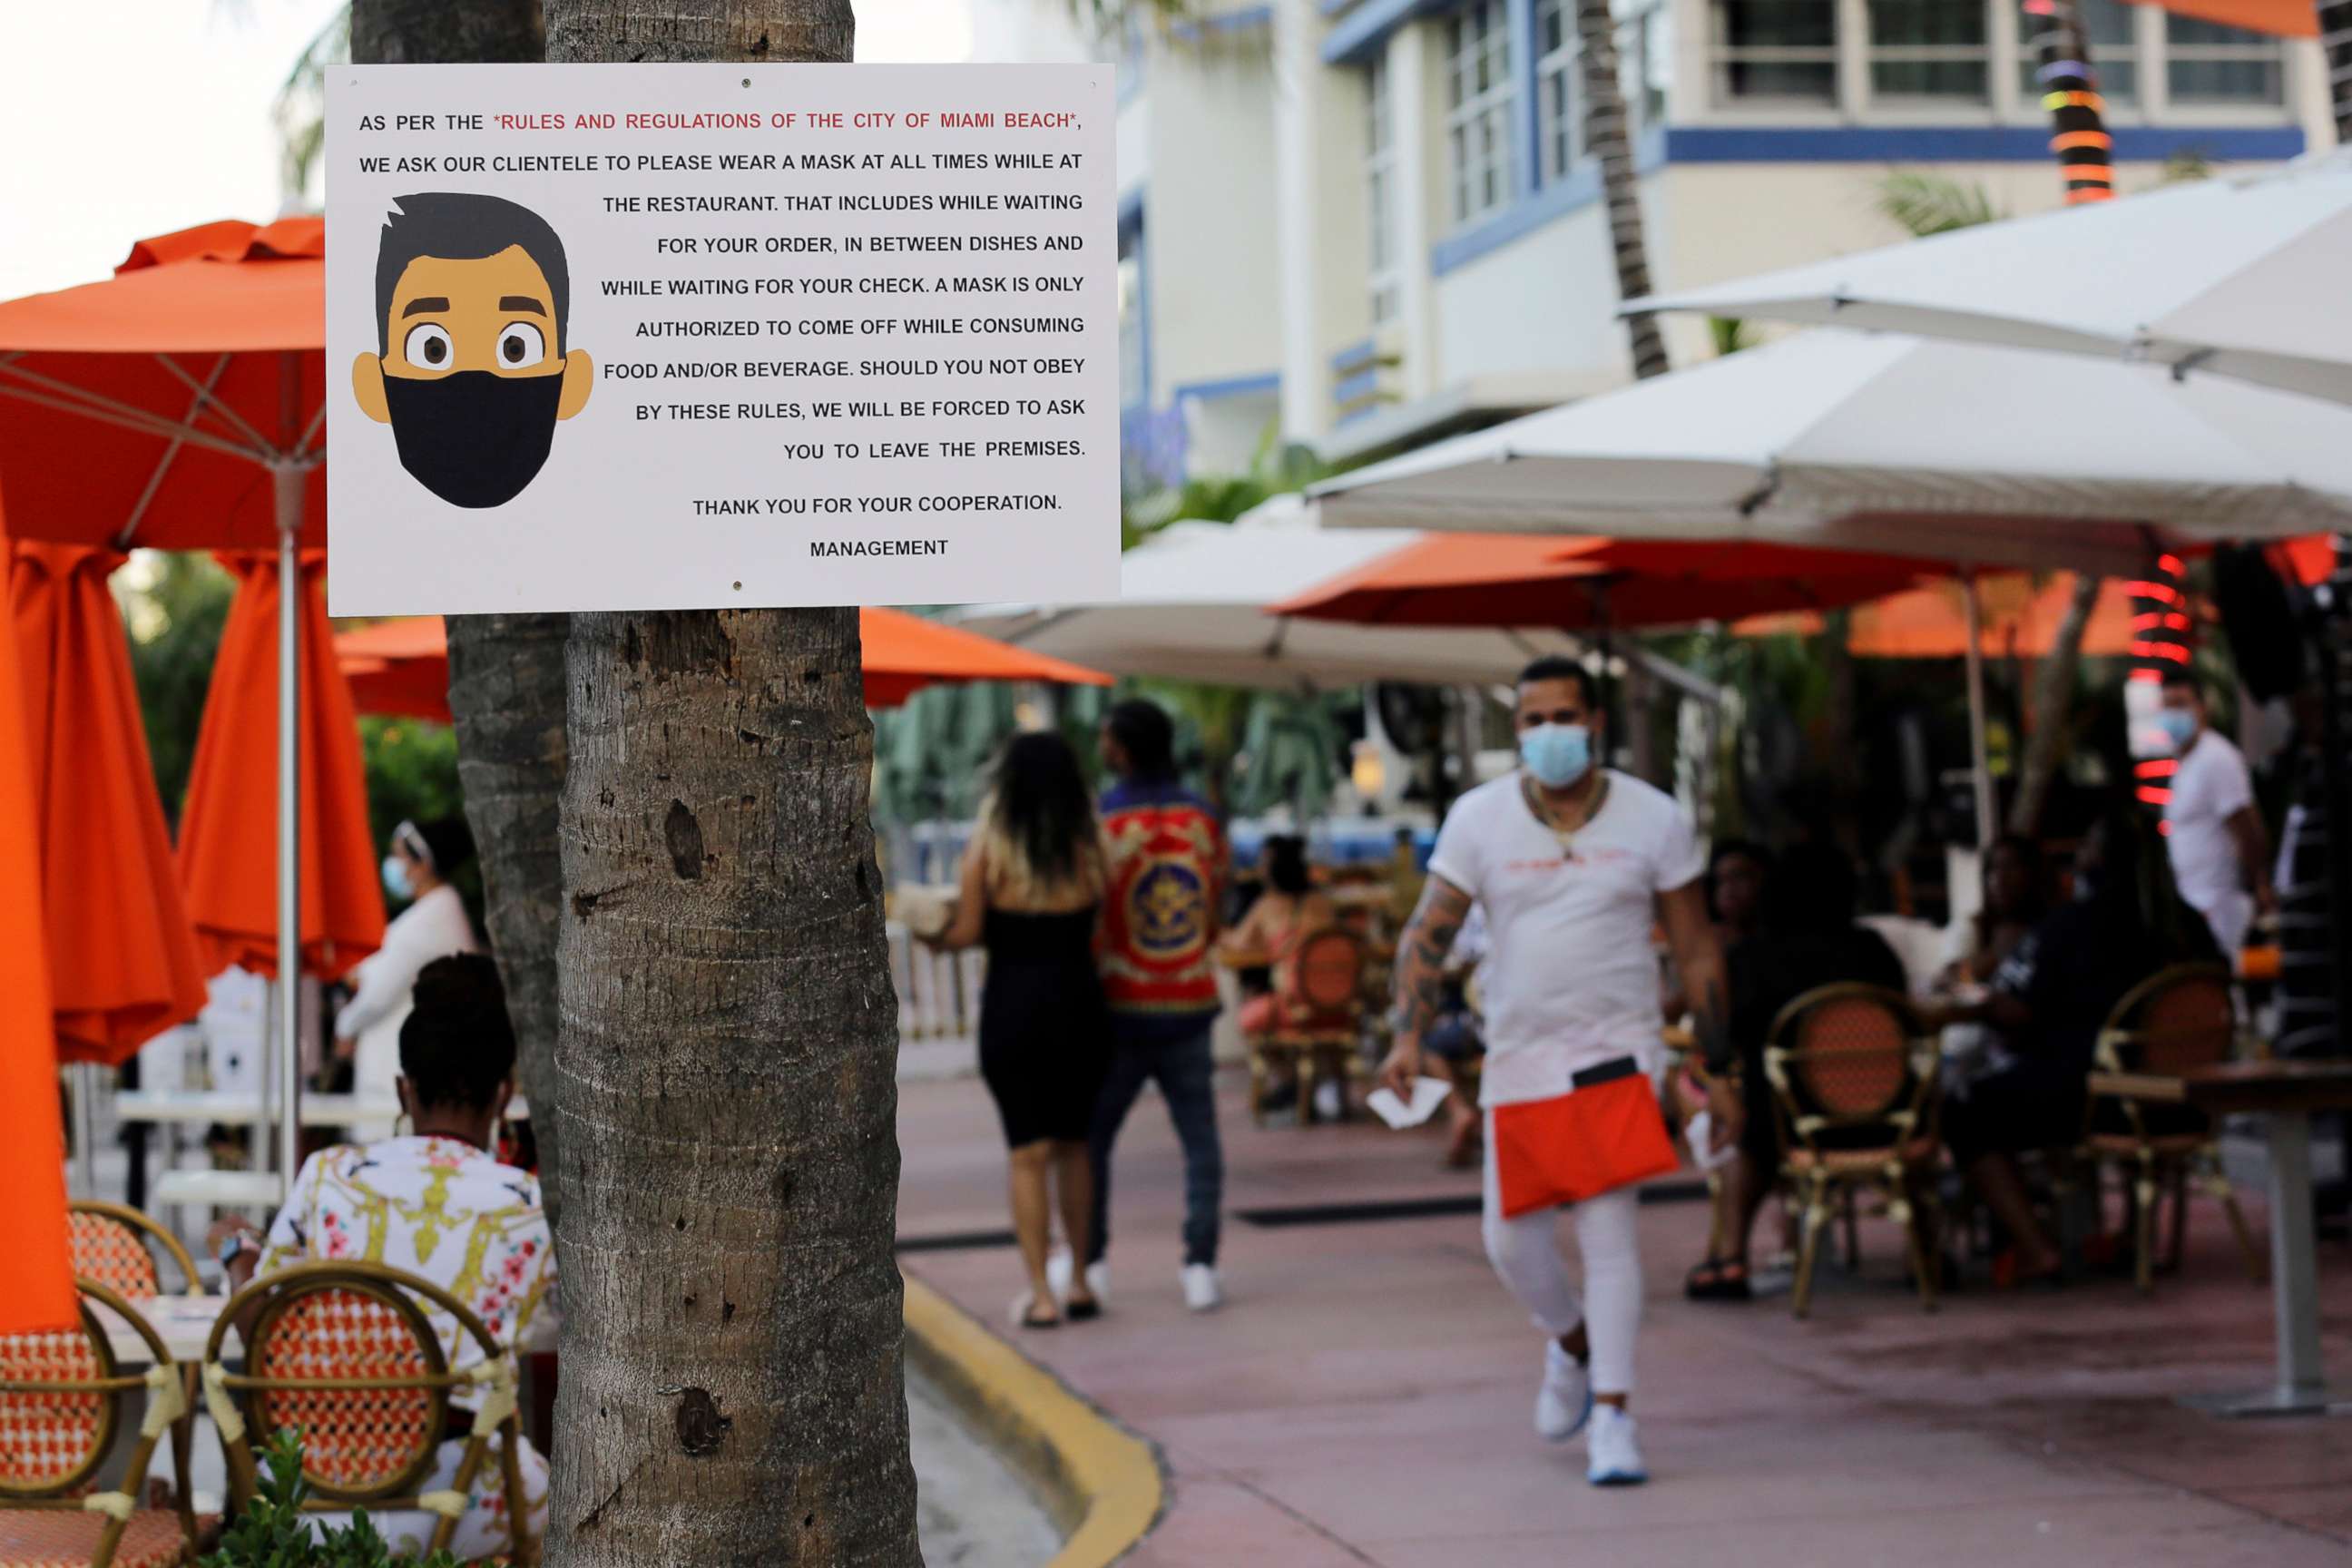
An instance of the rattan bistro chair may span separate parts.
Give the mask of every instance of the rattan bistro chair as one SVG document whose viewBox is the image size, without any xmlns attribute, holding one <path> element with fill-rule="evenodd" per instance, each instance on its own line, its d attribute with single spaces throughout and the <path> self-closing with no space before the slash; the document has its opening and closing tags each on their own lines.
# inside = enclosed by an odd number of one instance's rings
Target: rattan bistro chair
<svg viewBox="0 0 2352 1568">
<path fill-rule="evenodd" d="M 80 1323 L 70 1331 L 0 1337 L 0 1563 L 44 1568 L 161 1568 L 192 1560 L 215 1521 L 193 1514 L 184 1470 L 179 1478 L 177 1510 L 152 1510 L 140 1505 L 157 1442 L 167 1429 L 184 1434 L 190 1419 L 184 1378 L 161 1337 L 122 1294 L 85 1277 L 75 1281 L 81 1299 Z M 94 1487 L 126 1418 L 125 1399 L 135 1391 L 146 1394 L 145 1407 L 119 1489 L 100 1491 Z M 93 1303 L 104 1306 L 140 1336 L 152 1358 L 144 1372 L 121 1371 Z"/>
<path fill-rule="evenodd" d="M 1318 1078 L 1328 1077 L 1341 1086 L 1341 1114 L 1345 1116 L 1347 1087 L 1360 1059 L 1364 1010 L 1362 1000 L 1367 950 L 1361 938 L 1336 926 L 1303 937 L 1285 965 L 1286 982 L 1277 990 L 1273 1027 L 1248 1039 L 1252 1119 L 1262 1121 L 1265 1088 L 1276 1073 L 1286 1070 L 1295 1074 L 1300 1126 L 1313 1119 L 1312 1091 Z"/>
<path fill-rule="evenodd" d="M 432 1282 L 373 1262 L 317 1262 L 295 1266 L 262 1276 L 229 1300 L 208 1344 L 203 1373 L 206 1404 L 227 1452 L 232 1508 L 245 1507 L 257 1490 L 255 1450 L 282 1426 L 301 1432 L 303 1475 L 315 1493 L 308 1506 L 324 1512 L 364 1506 L 377 1511 L 422 1510 L 437 1516 L 429 1548 L 448 1547 L 497 1436 L 512 1562 L 536 1563 L 520 1466 L 515 1363 L 475 1313 Z M 485 1391 L 451 1488 L 422 1491 L 450 1424 L 451 1394 L 469 1385 Z M 420 1300 L 451 1314 L 486 1357 L 466 1372 L 453 1372 Z M 221 1358 L 227 1329 L 251 1313 L 244 1374 L 231 1373 Z"/>
<path fill-rule="evenodd" d="M 1925 1310 L 1936 1308 L 1938 1260 L 1934 1219 L 1938 1205 L 1930 1175 L 1939 1156 L 1936 1122 L 1939 1051 L 1904 995 L 1866 984 L 1839 984 L 1810 991 L 1787 1005 L 1772 1026 L 1762 1062 L 1781 1121 L 1784 1173 L 1804 1201 L 1801 1239 L 1791 1303 L 1796 1316 L 1808 1314 L 1822 1236 L 1833 1214 L 1833 1198 L 1865 1184 L 1885 1191 L 1892 1218 L 1905 1230 L 1907 1257 Z"/>
<path fill-rule="evenodd" d="M 170 1259 L 179 1274 L 181 1291 L 194 1297 L 205 1293 L 193 1258 L 177 1237 L 148 1215 L 124 1205 L 92 1200 L 79 1200 L 68 1204 L 68 1232 L 72 1266 L 77 1275 L 98 1281 L 132 1300 L 167 1295 L 157 1257 L 158 1249 Z"/>
<path fill-rule="evenodd" d="M 2264 1262 L 2222 1168 L 2213 1123 L 2204 1113 L 2186 1106 L 2151 1105 L 2126 1097 L 2098 1097 L 2091 1105 L 2085 1150 L 2098 1167 L 2112 1162 L 2131 1170 L 2136 1215 L 2136 1281 L 2142 1293 L 2152 1291 L 2158 1201 L 2168 1191 L 2172 1202 L 2171 1265 L 2178 1267 L 2185 1240 L 2188 1191 L 2192 1176 L 2224 1209 L 2252 1279 L 2259 1284 L 2265 1277 Z M 2238 1036 L 2230 971 L 2221 964 L 2184 964 L 2164 969 L 2127 993 L 2114 1008 L 2095 1044 L 2098 1066 L 2106 1072 L 2168 1077 L 2231 1059 Z"/>
</svg>

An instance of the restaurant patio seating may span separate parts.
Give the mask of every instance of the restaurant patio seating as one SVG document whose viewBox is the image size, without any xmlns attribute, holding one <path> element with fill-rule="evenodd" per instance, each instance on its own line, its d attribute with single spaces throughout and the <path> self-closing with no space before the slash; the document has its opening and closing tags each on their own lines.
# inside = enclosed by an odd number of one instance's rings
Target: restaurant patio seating
<svg viewBox="0 0 2352 1568">
<path fill-rule="evenodd" d="M 2143 1293 L 2153 1290 L 2158 1202 L 2168 1190 L 2172 1200 L 2168 1268 L 2178 1268 L 2185 1241 L 2189 1188 L 2192 1177 L 2222 1205 L 2253 1282 L 2264 1281 L 2263 1260 L 2221 1163 L 2216 1130 L 2210 1117 L 2192 1107 L 2150 1104 L 2131 1097 L 2093 1097 L 2085 1148 L 2096 1170 L 2111 1162 L 2131 1172 L 2136 1233 L 2136 1284 Z M 2187 964 L 2169 967 L 2140 984 L 2119 1001 L 2096 1041 L 2097 1066 L 2104 1072 L 2169 1078 L 2231 1060 L 2238 1032 L 2229 968 L 2221 964 Z"/>
<path fill-rule="evenodd" d="M 183 1443 L 191 1422 L 182 1371 L 155 1331 L 124 1296 L 92 1279 L 77 1279 L 81 1321 L 71 1330 L 0 1337 L 0 1563 L 50 1568 L 163 1568 L 194 1556 L 217 1521 L 194 1513 L 185 1484 L 179 1488 L 176 1509 L 149 1509 L 141 1504 L 157 1441 L 169 1429 Z M 102 1306 L 138 1332 L 152 1356 L 143 1373 L 121 1372 L 95 1306 Z M 100 1491 L 97 1485 L 126 1422 L 128 1396 L 143 1391 L 146 1402 L 119 1489 Z"/>
<path fill-rule="evenodd" d="M 128 1206 L 95 1200 L 76 1200 L 68 1205 L 68 1238 L 74 1271 L 133 1300 L 166 1295 L 157 1253 L 160 1249 L 178 1271 L 181 1292 L 194 1297 L 204 1293 L 194 1262 L 179 1238 L 148 1215 Z"/>
<path fill-rule="evenodd" d="M 1774 1021 L 1762 1060 L 1781 1123 L 1784 1175 L 1804 1198 L 1801 1237 L 1792 1301 L 1795 1316 L 1807 1316 L 1822 1233 L 1832 1221 L 1835 1200 L 1866 1184 L 1885 1194 L 1888 1215 L 1905 1229 L 1907 1258 L 1925 1310 L 1936 1308 L 1939 1261 L 1933 1222 L 1939 1204 L 1929 1177 L 1940 1153 L 1936 1126 L 1939 1055 L 1935 1039 L 1900 994 L 1864 984 L 1843 984 L 1816 988 L 1790 1002 Z"/>
<path fill-rule="evenodd" d="M 1266 1086 L 1277 1072 L 1289 1072 L 1296 1077 L 1299 1121 L 1303 1126 L 1313 1117 L 1313 1088 L 1323 1078 L 1340 1085 L 1342 1117 L 1346 1109 L 1346 1085 L 1362 1073 L 1363 977 L 1366 965 L 1366 944 L 1353 933 L 1335 927 L 1303 937 L 1287 966 L 1287 983 L 1276 993 L 1275 1026 L 1248 1039 L 1252 1119 L 1262 1123 Z"/>
<path fill-rule="evenodd" d="M 505 1497 L 521 1500 L 515 1362 L 471 1310 L 431 1282 L 374 1262 L 319 1262 L 296 1265 L 258 1278 L 228 1301 L 205 1352 L 205 1397 L 227 1454 L 232 1510 L 246 1506 L 257 1489 L 255 1449 L 285 1426 L 301 1431 L 303 1475 L 315 1494 L 306 1506 L 325 1512 L 363 1506 L 376 1513 L 415 1510 L 437 1515 L 429 1548 L 446 1549 L 456 1531 L 496 1435 Z M 467 1440 L 450 1489 L 423 1491 L 445 1437 L 458 1435 L 452 1423 L 452 1394 L 460 1388 L 481 1389 Z M 420 1300 L 451 1315 L 484 1358 L 465 1370 L 453 1371 Z M 529 1537 L 527 1508 L 508 1508 L 510 1562 L 535 1563 L 538 1544 Z M 247 1312 L 253 1313 L 243 1374 L 229 1372 L 222 1355 L 226 1333 Z"/>
</svg>

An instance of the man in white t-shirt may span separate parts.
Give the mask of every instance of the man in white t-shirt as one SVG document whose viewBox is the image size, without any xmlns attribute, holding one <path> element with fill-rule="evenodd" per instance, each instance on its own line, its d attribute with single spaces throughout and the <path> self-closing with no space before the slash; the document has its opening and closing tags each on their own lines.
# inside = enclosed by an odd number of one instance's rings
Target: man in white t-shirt
<svg viewBox="0 0 2352 1568">
<path fill-rule="evenodd" d="M 2204 917 L 2223 954 L 2234 963 L 2257 911 L 2276 913 L 2265 827 L 2255 804 L 2248 765 L 2239 749 L 2208 727 L 2206 702 L 2197 678 L 2183 669 L 2167 676 L 2157 720 L 2174 743 L 2179 761 L 2165 816 L 2169 859 L 2181 896 Z"/>
<path fill-rule="evenodd" d="M 1551 1209 L 1505 1218 L 1498 1194 L 1493 1108 L 1558 1098 L 1636 1065 L 1654 1077 L 1662 1063 L 1659 970 L 1651 931 L 1662 918 L 1712 1064 L 1728 1062 L 1725 967 L 1702 888 L 1706 861 L 1688 817 L 1667 795 L 1598 764 L 1605 732 L 1592 677 L 1574 660 L 1548 657 L 1528 667 L 1517 682 L 1517 716 L 1522 768 L 1458 799 L 1440 832 L 1422 900 L 1399 946 L 1394 1049 L 1381 1069 L 1382 1081 L 1406 1098 L 1422 1065 L 1422 1036 L 1438 1006 L 1446 956 L 1475 900 L 1484 909 L 1491 950 L 1483 993 L 1486 1055 L 1482 1098 L 1490 1116 L 1483 1229 L 1489 1260 L 1548 1338 L 1534 1423 L 1545 1440 L 1564 1442 L 1590 1423 L 1588 1478 L 1596 1485 L 1635 1484 L 1647 1479 L 1628 1411 L 1642 1294 L 1634 1188 L 1625 1186 L 1571 1205 L 1583 1266 L 1582 1298 L 1570 1280 Z M 1710 1100 L 1718 1147 L 1739 1136 L 1743 1107 L 1719 1074 Z"/>
</svg>

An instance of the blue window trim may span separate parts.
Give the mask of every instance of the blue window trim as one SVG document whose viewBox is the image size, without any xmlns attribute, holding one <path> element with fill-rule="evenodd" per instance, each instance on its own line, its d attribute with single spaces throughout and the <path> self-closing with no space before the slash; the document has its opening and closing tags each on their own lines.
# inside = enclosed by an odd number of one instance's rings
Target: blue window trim
<svg viewBox="0 0 2352 1568">
<path fill-rule="evenodd" d="M 1331 395 L 1335 403 L 1342 405 L 1349 405 L 1373 395 L 1378 392 L 1379 375 L 1377 368 L 1368 368 L 1334 384 Z"/>
<path fill-rule="evenodd" d="M 1431 273 L 1440 277 L 1602 198 L 1598 161 L 1587 156 L 1565 177 L 1542 187 L 1534 195 L 1474 226 L 1436 242 L 1431 249 Z M 1666 163 L 1670 133 L 1653 127 L 1636 134 L 1636 170 L 1644 175 Z"/>
<path fill-rule="evenodd" d="M 1674 163 L 1857 163 L 2048 162 L 2050 133 L 2045 126 L 1676 126 L 1665 131 L 1664 159 Z M 2181 153 L 2198 153 L 2221 161 L 2278 162 L 2301 154 L 2306 143 L 2302 128 L 2291 123 L 2251 126 L 2110 126 L 2116 162 L 2161 162 Z"/>
<path fill-rule="evenodd" d="M 1769 127 L 1683 126 L 1644 129 L 1636 134 L 1637 170 L 1644 175 L 1667 163 L 1866 163 L 2051 162 L 2048 130 L 2039 126 L 1798 126 Z M 1477 224 L 1440 239 L 1431 247 L 1431 272 L 1439 278 L 1601 199 L 1598 165 L 1587 157 L 1571 173 Z M 2190 126 L 2114 127 L 2114 158 L 2120 163 L 2152 163 L 2189 153 L 2220 162 L 2274 162 L 2298 156 L 2306 143 L 2298 126 Z"/>
<path fill-rule="evenodd" d="M 1377 356 L 1376 343 L 1371 338 L 1366 338 L 1339 351 L 1331 356 L 1328 366 L 1335 374 L 1343 375 L 1371 364 Z"/>
<path fill-rule="evenodd" d="M 1374 53 L 1385 47 L 1390 35 L 1407 23 L 1421 16 L 1450 9 L 1459 0 L 1365 0 L 1333 26 L 1321 47 L 1321 59 L 1328 65 L 1359 65 L 1366 63 Z"/>
<path fill-rule="evenodd" d="M 1182 384 L 1173 388 L 1172 402 L 1178 405 L 1189 401 L 1214 401 L 1241 396 L 1279 393 L 1282 377 L 1277 370 Z"/>
<path fill-rule="evenodd" d="M 1179 41 L 1196 42 L 1209 35 L 1227 35 L 1272 26 L 1274 7 L 1269 4 L 1261 4 L 1176 22 L 1170 28 L 1171 36 Z"/>
</svg>

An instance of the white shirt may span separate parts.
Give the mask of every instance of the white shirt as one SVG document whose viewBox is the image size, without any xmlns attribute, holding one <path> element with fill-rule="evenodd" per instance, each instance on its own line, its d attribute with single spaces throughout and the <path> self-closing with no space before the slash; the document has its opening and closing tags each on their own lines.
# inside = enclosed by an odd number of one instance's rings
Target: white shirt
<svg viewBox="0 0 2352 1568">
<path fill-rule="evenodd" d="M 1612 771 L 1600 813 L 1570 838 L 1570 848 L 1529 810 L 1517 772 L 1483 785 L 1460 797 L 1446 818 L 1429 864 L 1431 872 L 1472 896 L 1485 909 L 1491 952 L 1481 982 L 1487 1061 L 1482 1100 L 1489 1106 L 1549 1098 L 1568 1091 L 1574 1071 L 1632 1054 L 1649 1068 L 1662 1057 L 1659 967 L 1652 942 L 1656 895 L 1687 886 L 1703 875 L 1706 865 L 1691 820 L 1670 796 L 1634 778 Z"/>
<path fill-rule="evenodd" d="M 300 1167 L 289 1199 L 270 1226 L 258 1273 L 313 1260 L 379 1262 L 429 1279 L 475 1310 L 499 1342 L 524 1352 L 553 1348 L 557 1327 L 551 1238 L 537 1179 L 463 1142 L 441 1137 L 397 1137 L 368 1144 L 339 1144 L 312 1154 Z M 479 1362 L 483 1353 L 450 1314 L 427 1303 L 425 1310 L 454 1370 Z M 455 1397 L 470 1407 L 479 1397 L 468 1389 Z"/>
<path fill-rule="evenodd" d="M 2252 916 L 2252 900 L 2245 891 L 2236 844 L 2228 826 L 2230 817 L 2254 803 L 2251 776 L 2242 752 L 2233 744 L 2207 728 L 2179 759 L 2165 814 L 2170 863 L 2183 899 L 2204 917 L 2225 954 L 2233 962 Z"/>
<path fill-rule="evenodd" d="M 335 1037 L 355 1040 L 354 1091 L 360 1095 L 391 1097 L 399 1069 L 399 1029 L 411 1010 L 413 987 L 423 968 L 438 958 L 477 950 L 471 924 L 457 891 L 446 882 L 423 895 L 387 924 L 382 946 L 357 968 L 355 993 L 335 1018 Z"/>
</svg>

